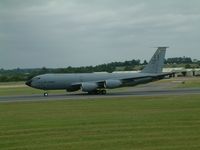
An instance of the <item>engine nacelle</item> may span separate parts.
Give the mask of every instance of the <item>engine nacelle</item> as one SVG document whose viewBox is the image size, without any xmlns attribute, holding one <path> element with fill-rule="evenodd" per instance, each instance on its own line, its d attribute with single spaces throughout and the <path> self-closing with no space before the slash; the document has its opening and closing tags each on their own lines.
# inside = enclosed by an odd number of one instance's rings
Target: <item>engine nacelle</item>
<svg viewBox="0 0 200 150">
<path fill-rule="evenodd" d="M 69 87 L 65 90 L 68 92 L 74 92 L 80 90 L 80 86 L 71 86 L 73 87 Z"/>
<path fill-rule="evenodd" d="M 91 92 L 97 90 L 98 86 L 96 83 L 90 82 L 84 82 L 83 84 L 82 82 L 82 87 L 81 88 L 83 92 Z"/>
<path fill-rule="evenodd" d="M 119 80 L 106 80 L 105 83 L 105 88 L 111 89 L 114 88 L 120 87 L 122 84 L 123 83 Z"/>
</svg>

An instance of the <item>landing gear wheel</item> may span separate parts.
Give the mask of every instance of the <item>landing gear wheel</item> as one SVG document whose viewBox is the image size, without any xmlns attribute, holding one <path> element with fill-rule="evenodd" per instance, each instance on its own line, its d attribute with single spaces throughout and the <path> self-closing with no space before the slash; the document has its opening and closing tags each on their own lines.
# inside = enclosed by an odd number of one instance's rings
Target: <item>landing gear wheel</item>
<svg viewBox="0 0 200 150">
<path fill-rule="evenodd" d="M 106 90 L 102 90 L 101 93 L 103 95 L 104 95 L 108 92 Z"/>
<path fill-rule="evenodd" d="M 108 92 L 105 90 L 98 90 L 94 91 L 88 92 L 89 95 L 104 95 Z"/>
<path fill-rule="evenodd" d="M 99 90 L 99 93 L 97 94 L 105 95 L 107 93 L 106 90 Z"/>
<path fill-rule="evenodd" d="M 44 97 L 47 97 L 48 96 L 48 92 L 45 92 L 44 95 Z"/>
</svg>

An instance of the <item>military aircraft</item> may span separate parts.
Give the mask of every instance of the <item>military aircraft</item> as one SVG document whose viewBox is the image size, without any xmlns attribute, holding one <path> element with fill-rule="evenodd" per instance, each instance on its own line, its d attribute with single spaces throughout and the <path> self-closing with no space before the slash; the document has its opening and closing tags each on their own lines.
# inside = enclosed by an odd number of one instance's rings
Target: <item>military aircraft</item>
<svg viewBox="0 0 200 150">
<path fill-rule="evenodd" d="M 162 73 L 162 69 L 163 69 L 166 50 L 169 47 L 158 47 L 157 51 L 155 53 L 151 59 L 149 63 L 141 72 L 137 73 L 88 73 L 58 74 L 60 73 L 54 74 L 45 74 L 37 76 L 26 82 L 26 86 L 27 85 L 34 88 L 44 90 L 44 96 L 48 96 L 48 90 L 59 90 L 63 89 L 67 91 L 68 92 L 72 92 L 80 90 L 89 94 L 106 94 L 106 89 L 110 89 L 128 86 L 134 86 L 140 84 L 148 83 L 153 81 L 160 80 L 168 76 L 172 75 L 172 73 Z"/>
</svg>

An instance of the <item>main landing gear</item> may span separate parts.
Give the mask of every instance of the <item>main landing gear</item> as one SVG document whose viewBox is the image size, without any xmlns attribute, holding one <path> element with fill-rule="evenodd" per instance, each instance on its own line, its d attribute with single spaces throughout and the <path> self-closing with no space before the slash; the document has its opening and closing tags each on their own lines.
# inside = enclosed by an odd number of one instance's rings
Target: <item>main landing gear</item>
<svg viewBox="0 0 200 150">
<path fill-rule="evenodd" d="M 100 94 L 105 95 L 107 94 L 107 91 L 106 90 L 102 90 L 101 89 Z"/>
<path fill-rule="evenodd" d="M 106 95 L 107 93 L 107 91 L 105 90 L 98 90 L 94 91 L 88 92 L 88 94 L 93 95 Z"/>
</svg>

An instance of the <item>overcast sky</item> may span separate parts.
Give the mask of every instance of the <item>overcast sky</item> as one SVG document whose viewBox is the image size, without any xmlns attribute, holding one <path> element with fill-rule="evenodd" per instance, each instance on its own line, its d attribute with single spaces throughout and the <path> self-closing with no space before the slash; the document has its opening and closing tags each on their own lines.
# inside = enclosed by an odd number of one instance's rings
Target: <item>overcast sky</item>
<svg viewBox="0 0 200 150">
<path fill-rule="evenodd" d="M 167 57 L 184 56 L 200 59 L 200 0 L 107 0 L 0 0 L 0 68 L 19 68 L 52 67 L 83 66 L 88 65 L 95 65 L 109 62 L 136 59 L 149 60 L 154 51 L 156 46 L 170 46 L 167 53 Z"/>
</svg>

